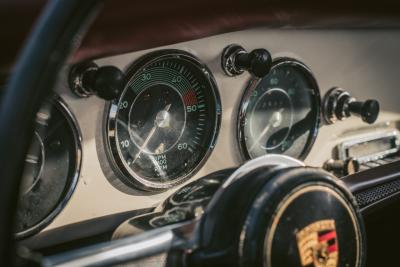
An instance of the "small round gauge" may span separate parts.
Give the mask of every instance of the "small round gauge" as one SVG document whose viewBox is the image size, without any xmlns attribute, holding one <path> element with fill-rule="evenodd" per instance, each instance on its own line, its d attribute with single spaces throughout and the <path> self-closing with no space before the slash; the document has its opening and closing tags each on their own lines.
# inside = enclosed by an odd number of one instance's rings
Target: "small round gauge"
<svg viewBox="0 0 400 267">
<path fill-rule="evenodd" d="M 55 98 L 45 103 L 37 114 L 35 129 L 29 150 L 26 156 L 24 169 L 19 199 L 19 204 L 17 213 L 16 234 L 16 238 L 23 238 L 31 235 L 39 231 L 49 224 L 62 209 L 72 194 L 78 179 L 81 159 L 80 135 L 74 119 L 66 106 L 60 98 Z"/>
<path fill-rule="evenodd" d="M 238 120 L 238 138 L 242 153 L 245 159 L 255 158 L 267 154 L 282 154 L 291 156 L 303 160 L 310 150 L 318 131 L 320 111 L 320 97 L 318 85 L 311 72 L 306 66 L 297 60 L 286 58 L 281 58 L 274 61 L 273 65 L 269 74 L 259 80 L 255 78 L 251 80 L 248 87 L 245 91 L 241 102 Z"/>
<path fill-rule="evenodd" d="M 176 50 L 162 50 L 144 56 L 131 66 L 127 73 L 128 82 L 119 99 L 113 102 L 110 107 L 107 127 L 108 131 L 108 142 L 112 155 L 112 160 L 120 173 L 121 179 L 127 184 L 147 191 L 167 189 L 182 182 L 193 174 L 202 165 L 214 146 L 220 123 L 221 110 L 219 97 L 217 88 L 211 73 L 198 59 L 188 53 Z"/>
</svg>

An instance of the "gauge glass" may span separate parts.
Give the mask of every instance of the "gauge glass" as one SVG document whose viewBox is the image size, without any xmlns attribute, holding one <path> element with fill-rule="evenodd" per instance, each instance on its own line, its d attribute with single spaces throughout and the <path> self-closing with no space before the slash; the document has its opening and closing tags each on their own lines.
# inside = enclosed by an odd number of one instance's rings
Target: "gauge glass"
<svg viewBox="0 0 400 267">
<path fill-rule="evenodd" d="M 17 238 L 23 238 L 31 235 L 39 231 L 49 224 L 62 209 L 71 195 L 76 185 L 79 173 L 81 155 L 79 131 L 71 114 L 64 103 L 58 97 L 46 102 L 37 114 L 36 119 L 35 130 L 30 147 L 26 156 L 24 170 L 22 180 L 17 213 L 16 232 Z"/>
<path fill-rule="evenodd" d="M 283 154 L 302 159 L 306 156 L 314 140 L 318 130 L 320 102 L 319 90 L 316 82 L 308 68 L 303 64 L 295 60 L 286 58 L 275 61 L 269 74 L 261 79 L 252 79 L 244 94 L 241 104 L 238 123 L 238 137 L 243 156 L 247 159 L 254 158 L 267 154 Z"/>
<path fill-rule="evenodd" d="M 167 51 L 156 52 L 142 58 L 132 66 L 128 72 L 128 83 L 120 98 L 111 105 L 109 116 L 108 127 L 109 144 L 117 167 L 122 173 L 122 180 L 128 184 L 146 190 L 162 190 L 176 185 L 192 175 L 208 156 L 215 142 L 220 120 L 220 100 L 214 80 L 209 70 L 193 56 L 181 51 Z"/>
</svg>

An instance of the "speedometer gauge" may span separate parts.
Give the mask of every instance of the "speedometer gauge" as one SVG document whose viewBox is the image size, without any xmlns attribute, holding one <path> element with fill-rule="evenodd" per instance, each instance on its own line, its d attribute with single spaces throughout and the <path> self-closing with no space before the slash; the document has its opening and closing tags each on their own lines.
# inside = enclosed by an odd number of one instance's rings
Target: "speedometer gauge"
<svg viewBox="0 0 400 267">
<path fill-rule="evenodd" d="M 245 92 L 241 102 L 238 121 L 238 137 L 242 154 L 246 159 L 255 158 L 265 154 L 285 154 L 300 159 L 304 159 L 311 147 L 318 131 L 320 111 L 320 96 L 318 87 L 316 81 L 308 68 L 300 62 L 289 58 L 282 58 L 275 61 L 271 69 L 270 73 L 261 79 L 255 79 L 251 80 L 249 85 Z"/>
<path fill-rule="evenodd" d="M 109 113 L 108 128 L 108 140 L 113 159 L 121 174 L 122 180 L 128 184 L 146 190 L 160 190 L 172 187 L 190 177 L 206 159 L 214 145 L 220 123 L 221 110 L 219 97 L 214 80 L 209 70 L 196 58 L 188 53 L 176 50 L 164 50 L 149 54 L 138 60 L 128 71 L 128 82 L 119 99 L 111 104 Z"/>
</svg>

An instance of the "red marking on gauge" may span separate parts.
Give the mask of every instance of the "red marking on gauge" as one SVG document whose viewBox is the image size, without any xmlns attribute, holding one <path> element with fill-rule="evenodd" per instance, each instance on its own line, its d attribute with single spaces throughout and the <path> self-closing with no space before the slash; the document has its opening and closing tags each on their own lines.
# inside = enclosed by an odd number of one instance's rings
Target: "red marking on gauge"
<svg viewBox="0 0 400 267">
<path fill-rule="evenodd" d="M 183 94 L 183 98 L 185 105 L 193 105 L 197 104 L 198 101 L 197 100 L 196 94 L 194 90 L 192 90 L 188 91 L 184 96 Z"/>
</svg>

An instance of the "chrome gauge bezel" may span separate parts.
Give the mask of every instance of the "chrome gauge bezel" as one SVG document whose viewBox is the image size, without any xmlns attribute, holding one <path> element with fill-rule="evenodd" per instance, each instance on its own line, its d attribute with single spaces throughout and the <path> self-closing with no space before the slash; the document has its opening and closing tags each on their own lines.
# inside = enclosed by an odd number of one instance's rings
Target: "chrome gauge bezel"
<svg viewBox="0 0 400 267">
<path fill-rule="evenodd" d="M 13 234 L 17 240 L 26 238 L 35 234 L 39 232 L 49 225 L 64 208 L 70 199 L 77 185 L 79 179 L 82 163 L 82 135 L 76 119 L 72 112 L 68 106 L 63 99 L 59 96 L 55 95 L 49 101 L 49 103 L 59 110 L 66 120 L 70 128 L 73 135 L 74 142 L 75 156 L 74 169 L 71 173 L 73 174 L 68 178 L 68 182 L 64 189 L 63 194 L 57 204 L 51 212 L 43 219 L 35 225 L 23 231 Z"/>
<path fill-rule="evenodd" d="M 132 188 L 150 192 L 158 192 L 167 190 L 176 186 L 184 182 L 196 174 L 205 163 L 213 150 L 220 130 L 222 110 L 220 97 L 218 87 L 210 69 L 195 56 L 185 51 L 173 49 L 168 49 L 164 50 L 160 50 L 149 53 L 141 57 L 130 65 L 125 73 L 128 81 L 145 67 L 157 61 L 171 58 L 189 61 L 192 64 L 203 74 L 210 86 L 215 102 L 215 118 L 211 140 L 207 150 L 197 165 L 193 167 L 191 171 L 184 175 L 167 182 L 156 182 L 150 181 L 134 172 L 122 159 L 120 150 L 116 142 L 116 122 L 118 107 L 120 98 L 111 101 L 107 112 L 106 125 L 105 142 L 107 149 L 106 149 L 111 166 L 117 176 L 123 183 Z M 127 88 L 124 88 L 124 93 Z"/>
<path fill-rule="evenodd" d="M 291 65 L 301 70 L 309 81 L 313 86 L 313 93 L 314 97 L 313 101 L 315 104 L 315 115 L 313 119 L 315 122 L 314 126 L 309 135 L 305 146 L 301 154 L 297 159 L 304 160 L 309 153 L 317 137 L 320 126 L 321 118 L 320 119 L 321 103 L 320 90 L 316 79 L 310 68 L 300 61 L 296 59 L 287 57 L 282 57 L 274 59 L 271 69 L 272 70 L 277 67 L 284 65 Z M 236 127 L 237 129 L 237 140 L 240 153 L 242 160 L 246 161 L 252 159 L 247 149 L 244 133 L 245 127 L 245 118 L 251 95 L 263 78 L 258 78 L 253 76 L 249 81 L 248 84 L 243 93 L 238 111 Z"/>
</svg>

